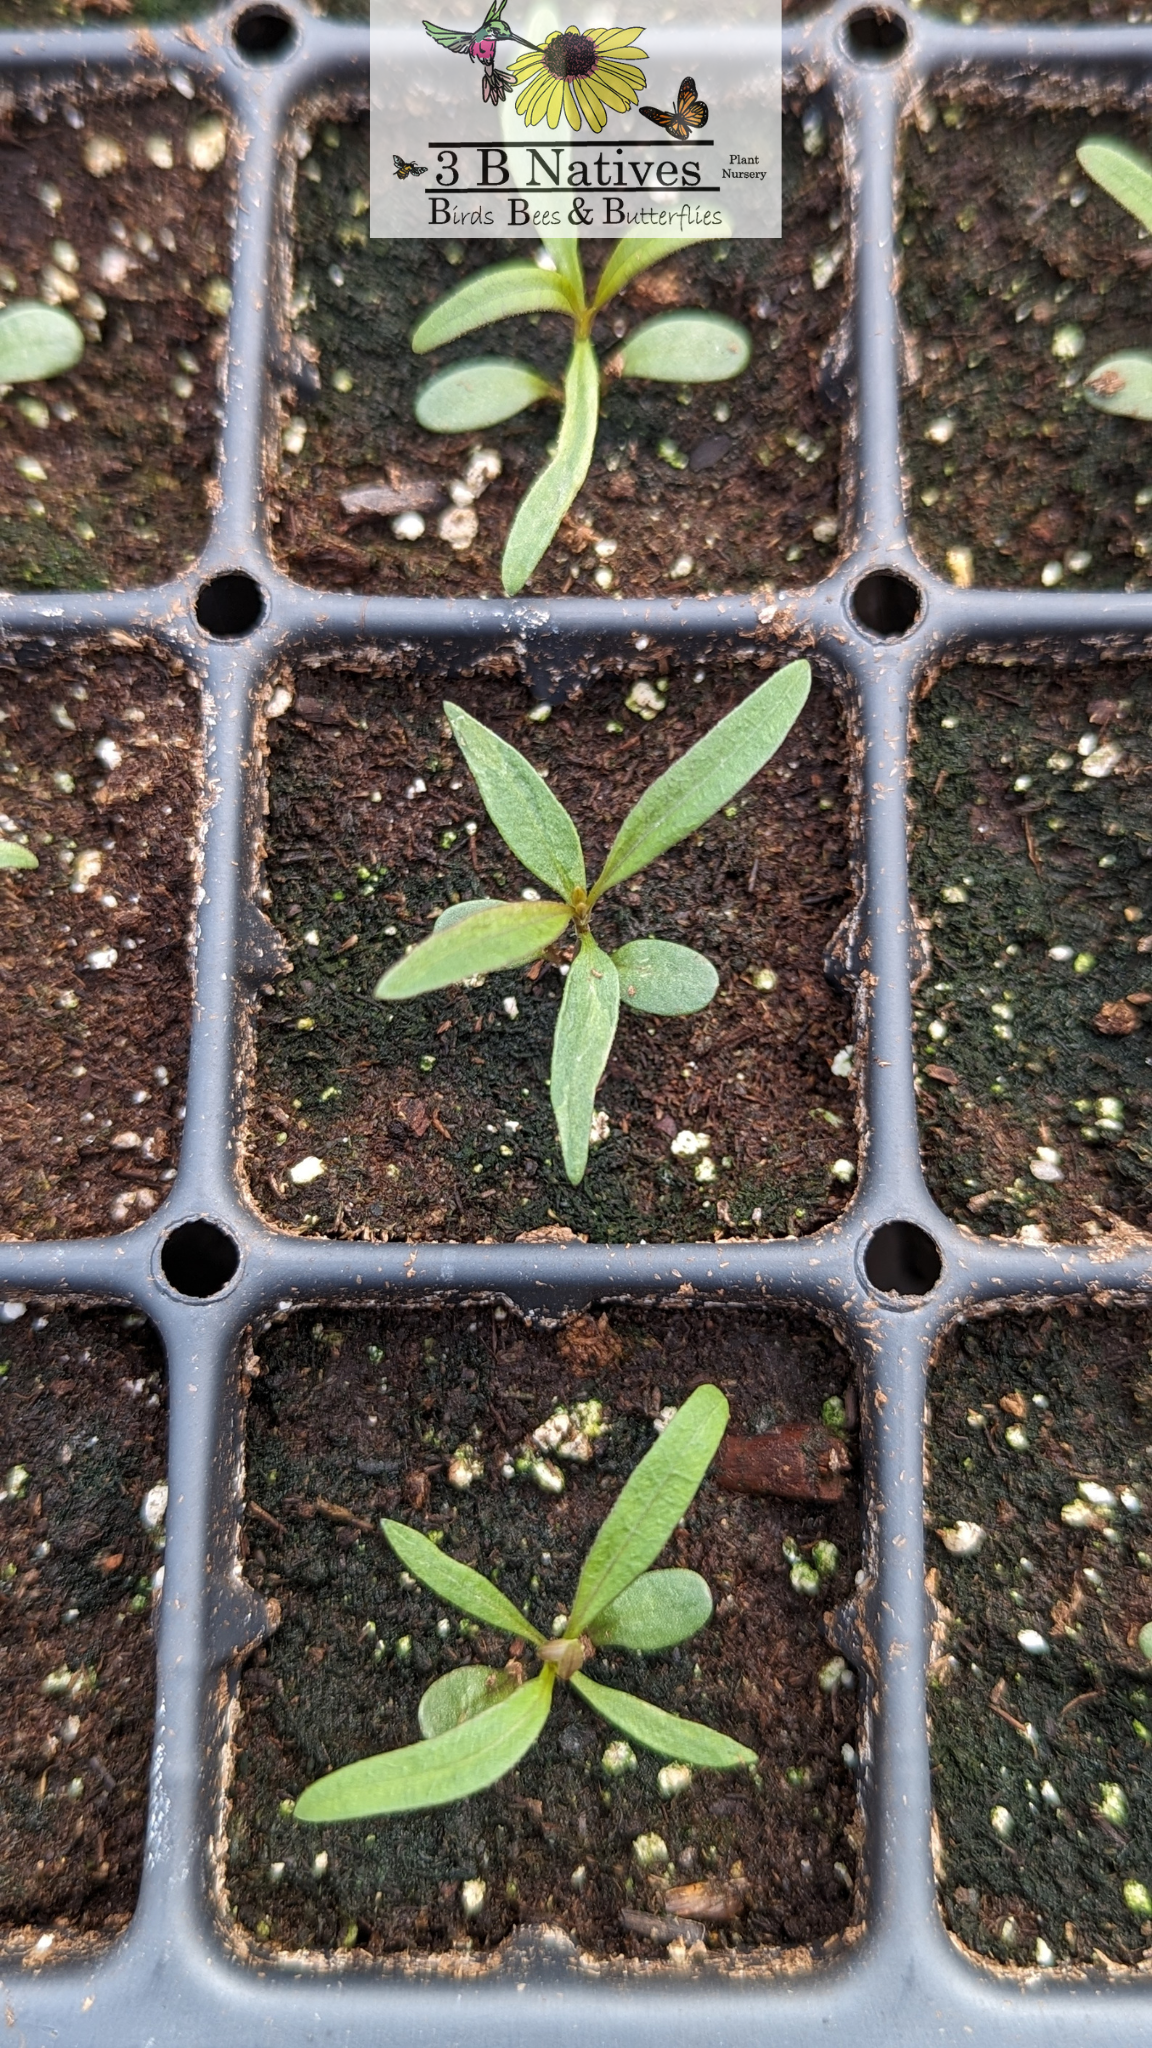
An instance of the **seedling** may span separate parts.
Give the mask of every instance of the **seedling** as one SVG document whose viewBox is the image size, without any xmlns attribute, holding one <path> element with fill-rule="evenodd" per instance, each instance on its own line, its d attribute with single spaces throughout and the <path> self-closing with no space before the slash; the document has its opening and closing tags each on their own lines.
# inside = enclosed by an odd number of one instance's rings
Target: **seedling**
<svg viewBox="0 0 1152 2048">
<path fill-rule="evenodd" d="M 641 378 L 683 384 L 722 381 L 742 373 L 751 357 L 751 340 L 745 329 L 728 318 L 696 308 L 662 315 L 639 326 L 600 363 L 589 338 L 596 315 L 635 277 L 698 237 L 623 239 L 613 249 L 589 298 L 576 238 L 543 238 L 549 267 L 513 261 L 481 271 L 441 299 L 414 329 L 411 346 L 422 354 L 492 322 L 525 314 L 555 313 L 572 322 L 573 344 L 561 386 L 529 364 L 497 356 L 455 364 L 428 380 L 416 397 L 417 421 L 430 432 L 463 433 L 491 427 L 546 399 L 560 404 L 562 414 L 554 453 L 520 502 L 505 546 L 501 570 L 505 593 L 513 597 L 531 577 L 586 476 L 594 448 L 602 390 L 615 377 Z"/>
<path fill-rule="evenodd" d="M 596 1094 L 616 1033 L 620 1004 L 653 1016 L 686 1015 L 704 1008 L 716 992 L 719 978 L 711 962 L 691 947 L 652 938 L 632 941 L 607 954 L 591 935 L 591 914 L 605 891 L 629 879 L 711 818 L 761 769 L 782 743 L 808 698 L 810 667 L 801 659 L 768 678 L 651 785 L 624 820 L 592 888 L 587 887 L 584 855 L 575 823 L 525 756 L 455 704 L 444 702 L 444 710 L 493 824 L 515 856 L 561 899 L 504 902 L 484 897 L 454 904 L 438 916 L 431 935 L 390 968 L 375 987 L 378 1000 L 402 1001 L 494 971 L 520 967 L 551 953 L 571 922 L 576 926 L 578 949 L 567 973 L 552 1046 L 551 1098 L 568 1179 L 578 1185 L 585 1173 Z"/>
<path fill-rule="evenodd" d="M 1152 231 L 1152 160 L 1133 147 L 1110 137 L 1091 138 L 1080 145 L 1076 155 L 1083 170 L 1107 193 L 1130 212 L 1144 229 Z M 1091 404 L 1104 412 L 1134 419 L 1152 420 L 1152 351 L 1121 351 L 1097 364 L 1085 379 L 1082 387 Z"/>
<path fill-rule="evenodd" d="M 704 1724 L 683 1719 L 629 1693 L 588 1678 L 584 1668 L 599 1646 L 649 1652 L 667 1648 L 698 1632 L 711 1619 L 712 1601 L 707 1583 L 692 1570 L 648 1570 L 694 1499 L 728 1424 L 728 1403 L 720 1389 L 706 1384 L 693 1392 L 628 1479 L 588 1551 L 562 1636 L 546 1639 L 488 1578 L 444 1553 L 416 1530 L 385 1519 L 380 1527 L 403 1566 L 438 1597 L 478 1621 L 533 1646 L 542 1669 L 527 1679 L 517 1655 L 502 1668 L 466 1664 L 432 1682 L 418 1705 L 421 1742 L 343 1767 L 307 1787 L 294 1806 L 296 1820 L 319 1823 L 426 1809 L 455 1802 L 493 1785 L 511 1771 L 544 1730 L 557 1682 L 568 1683 L 584 1702 L 632 1743 L 683 1764 L 722 1769 L 755 1764 L 757 1753 Z"/>
</svg>

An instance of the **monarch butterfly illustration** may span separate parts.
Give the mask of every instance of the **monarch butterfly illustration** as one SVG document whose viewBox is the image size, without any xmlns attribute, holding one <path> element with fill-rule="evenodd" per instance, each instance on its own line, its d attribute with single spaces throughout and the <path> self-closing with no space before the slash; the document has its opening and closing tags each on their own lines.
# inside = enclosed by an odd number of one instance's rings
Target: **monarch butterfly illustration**
<svg viewBox="0 0 1152 2048">
<path fill-rule="evenodd" d="M 640 114 L 661 127 L 669 135 L 681 141 L 688 141 L 692 130 L 703 128 L 708 122 L 709 114 L 708 105 L 698 98 L 695 80 L 691 76 L 683 78 L 678 91 L 675 111 L 670 112 L 644 105 L 639 108 Z"/>
<path fill-rule="evenodd" d="M 419 165 L 414 162 L 406 162 L 398 155 L 393 152 L 394 173 L 397 178 L 402 180 L 414 175 L 418 177 L 426 175 L 428 167 Z"/>
</svg>

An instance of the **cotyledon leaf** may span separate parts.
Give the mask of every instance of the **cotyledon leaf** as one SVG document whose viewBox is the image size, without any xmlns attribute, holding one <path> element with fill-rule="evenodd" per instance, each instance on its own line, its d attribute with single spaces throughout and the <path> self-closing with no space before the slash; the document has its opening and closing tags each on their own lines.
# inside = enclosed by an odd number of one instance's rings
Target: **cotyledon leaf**
<svg viewBox="0 0 1152 2048">
<path fill-rule="evenodd" d="M 0 841 L 0 869 L 33 869 L 39 866 L 38 858 L 27 848 L 15 842 L 7 841 Z"/>
<path fill-rule="evenodd" d="M 61 308 L 47 306 L 37 301 L 17 301 L 0 310 L 0 383 L 11 384 L 51 378 L 73 367 L 84 354 L 85 337 L 76 320 Z"/>
<path fill-rule="evenodd" d="M 1084 380 L 1082 388 L 1090 403 L 1099 410 L 1118 416 L 1146 420 L 1152 419 L 1152 354 L 1141 351 L 1124 351 L 1105 359 L 1095 366 Z"/>
<path fill-rule="evenodd" d="M 403 1000 L 458 983 L 477 975 L 526 964 L 541 954 L 563 932 L 572 915 L 566 904 L 543 901 L 502 904 L 484 909 L 439 929 L 394 964 L 377 983 L 374 993 L 379 1000 Z"/>
<path fill-rule="evenodd" d="M 481 270 L 435 304 L 415 327 L 410 341 L 414 353 L 426 353 L 486 324 L 522 314 L 553 312 L 572 314 L 571 292 L 557 272 L 543 270 L 533 263 L 512 262 Z"/>
<path fill-rule="evenodd" d="M 586 881 L 584 858 L 577 830 L 569 814 L 525 756 L 457 705 L 447 701 L 442 705 L 454 738 L 476 782 L 489 817 L 513 853 L 529 870 L 566 898 Z"/>
<path fill-rule="evenodd" d="M 621 1000 L 635 1010 L 649 1014 L 675 1016 L 694 1013 L 707 1005 L 716 993 L 719 977 L 711 961 L 694 949 L 676 943 L 652 939 L 627 942 L 611 955 L 620 976 Z"/>
<path fill-rule="evenodd" d="M 548 1717 L 556 1674 L 549 1666 L 497 1706 L 438 1736 L 343 1767 L 309 1785 L 296 1801 L 295 1817 L 304 1822 L 323 1823 L 427 1809 L 456 1802 L 490 1786 L 508 1773 L 536 1741 Z"/>
<path fill-rule="evenodd" d="M 445 1674 L 433 1682 L 422 1695 L 418 1709 L 418 1720 L 422 1737 L 433 1738 L 456 1727 L 499 1704 L 516 1690 L 519 1682 L 515 1676 L 506 1670 L 480 1665 L 466 1665 Z"/>
<path fill-rule="evenodd" d="M 1146 155 L 1115 137 L 1089 138 L 1079 146 L 1076 153 L 1081 167 L 1115 200 L 1122 205 L 1147 229 L 1152 230 L 1152 163 Z"/>
<path fill-rule="evenodd" d="M 545 1639 L 496 1586 L 479 1572 L 447 1555 L 422 1534 L 406 1525 L 385 1519 L 381 1523 L 381 1529 L 393 1551 L 412 1574 L 443 1599 L 472 1617 L 513 1635 L 521 1635 L 535 1644 Z"/>
<path fill-rule="evenodd" d="M 703 383 L 726 380 L 742 373 L 751 357 L 751 338 L 746 329 L 727 317 L 697 310 L 661 315 L 632 331 L 606 367 L 610 371 L 617 366 L 621 376 L 680 383 Z"/>
<path fill-rule="evenodd" d="M 418 424 L 428 431 L 445 433 L 470 432 L 503 422 L 546 397 L 558 395 L 555 387 L 534 368 L 510 359 L 482 358 L 449 367 L 426 382 L 415 395 L 414 410 Z"/>
<path fill-rule="evenodd" d="M 591 1680 L 581 1671 L 570 1680 L 573 1689 L 599 1714 L 634 1742 L 669 1759 L 698 1766 L 725 1769 L 756 1763 L 756 1752 L 704 1724 L 681 1719 L 633 1695 Z"/>
<path fill-rule="evenodd" d="M 720 1389 L 704 1384 L 689 1396 L 626 1482 L 594 1540 L 583 1567 L 565 1633 L 571 1638 L 579 1635 L 653 1562 L 693 1499 L 727 1427 L 730 1406 Z"/>
<path fill-rule="evenodd" d="M 587 1631 L 595 1646 L 618 1646 L 642 1653 L 673 1646 L 699 1631 L 711 1618 L 713 1607 L 711 1592 L 704 1578 L 688 1569 L 675 1568 L 643 1573 L 594 1618 Z"/>
</svg>

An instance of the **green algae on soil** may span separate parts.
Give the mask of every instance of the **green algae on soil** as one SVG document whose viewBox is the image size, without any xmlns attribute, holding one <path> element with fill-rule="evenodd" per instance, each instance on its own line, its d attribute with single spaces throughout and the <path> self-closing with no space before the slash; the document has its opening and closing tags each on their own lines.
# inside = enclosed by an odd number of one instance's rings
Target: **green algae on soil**
<svg viewBox="0 0 1152 2048">
<path fill-rule="evenodd" d="M 1028 1225 L 1064 1239 L 1096 1235 L 1114 1218 L 1152 1228 L 1152 840 L 1152 679 L 1138 664 L 1062 672 L 1022 665 L 952 669 L 937 677 L 917 709 L 913 749 L 911 882 L 914 899 L 930 923 L 931 970 L 915 1005 L 922 1141 L 929 1184 L 943 1209 L 979 1232 L 1011 1234 Z"/>
<path fill-rule="evenodd" d="M 402 1575 L 376 1525 L 387 1514 L 443 1539 L 445 1550 L 489 1574 L 546 1634 L 570 1602 L 580 1563 L 621 1484 L 653 1441 L 653 1418 L 706 1379 L 724 1388 L 738 1432 L 818 1416 L 824 1398 L 844 1390 L 851 1364 L 826 1329 L 797 1315 L 727 1310 L 586 1315 L 557 1333 L 529 1332 L 497 1309 L 294 1316 L 259 1339 L 246 1432 L 246 1577 L 282 1605 L 281 1625 L 243 1673 L 228 1840 L 228 1907 L 243 1930 L 283 1951 L 348 1947 L 372 1956 L 491 1949 L 518 1926 L 549 1921 L 596 1954 L 659 1957 L 662 1951 L 621 1927 L 622 1909 L 659 1913 L 663 1889 L 637 1866 L 634 1838 L 654 1831 L 669 1849 L 674 1883 L 713 1880 L 743 1888 L 743 1910 L 707 1938 L 721 1954 L 830 1941 L 847 1926 L 860 1835 L 853 1772 L 841 1749 L 857 1743 L 855 1690 L 822 1691 L 817 1675 L 831 1658 L 822 1611 L 850 1598 L 859 1545 L 854 1485 L 837 1505 L 804 1505 L 724 1494 L 707 1478 L 661 1562 L 702 1570 L 714 1592 L 715 1618 L 688 1644 L 649 1657 L 598 1651 L 593 1675 L 726 1731 L 759 1752 L 759 1775 L 696 1771 L 690 1788 L 667 1801 L 656 1792 L 661 1760 L 639 1750 L 636 1770 L 612 1779 L 600 1762 L 615 1733 L 561 1687 L 542 1738 L 513 1774 L 486 1793 L 430 1813 L 318 1828 L 296 1824 L 286 1803 L 327 1769 L 417 1738 L 416 1704 L 431 1679 L 465 1662 L 505 1663 L 510 1639 L 461 1617 Z M 511 1471 L 510 1458 L 558 1403 L 600 1398 L 609 1424 L 590 1465 L 560 1461 L 565 1491 L 553 1497 Z M 789 1535 L 802 1549 L 823 1536 L 839 1546 L 839 1567 L 816 1599 L 793 1592 L 781 1543 Z M 484 1468 L 466 1492 L 448 1484 L 445 1463 L 463 1443 Z M 465 1919 L 460 1884 L 474 1878 L 486 1886 L 480 1913 Z"/>
<path fill-rule="evenodd" d="M 814 582 L 835 559 L 840 427 L 819 393 L 822 361 L 835 344 L 844 309 L 840 171 L 832 149 L 817 159 L 804 155 L 797 118 L 785 120 L 783 239 L 693 247 L 637 279 L 597 320 L 594 338 L 602 356 L 626 328 L 674 306 L 704 306 L 736 318 L 753 333 L 753 365 L 732 383 L 686 387 L 616 380 L 606 389 L 592 468 L 559 534 L 530 583 L 536 592 L 595 591 L 597 573 L 628 594 L 745 589 L 771 581 Z M 560 375 L 572 331 L 567 321 L 542 316 L 505 321 L 425 357 L 412 354 L 409 337 L 422 312 L 467 275 L 498 260 L 531 255 L 532 241 L 390 242 L 368 238 L 368 129 L 365 121 L 347 127 L 321 123 L 297 183 L 294 306 L 297 339 L 318 388 L 291 397 L 289 443 L 305 431 L 302 454 L 284 457 L 273 487 L 280 511 L 275 543 L 286 570 L 308 584 L 444 595 L 500 592 L 500 556 L 516 505 L 544 460 L 558 423 L 555 406 L 537 407 L 481 436 L 427 434 L 414 422 L 414 394 L 437 367 L 479 355 L 509 354 Z M 478 538 L 461 554 L 438 538 L 435 512 L 415 544 L 396 539 L 385 518 L 344 516 L 339 497 L 351 488 L 393 480 L 438 485 L 443 505 L 479 439 L 500 455 L 504 472 L 478 502 Z M 610 243 L 584 246 L 588 274 L 597 275 Z M 817 255 L 827 258 L 819 291 L 811 273 Z"/>
<path fill-rule="evenodd" d="M 544 724 L 532 723 L 524 686 L 507 673 L 428 679 L 402 659 L 390 672 L 336 656 L 297 670 L 293 712 L 272 724 L 266 870 L 272 916 L 287 942 L 294 972 L 267 993 L 258 1025 L 254 1105 L 245 1145 L 252 1197 L 276 1225 L 367 1237 L 507 1238 L 560 1224 L 603 1241 L 676 1241 L 749 1230 L 755 1235 L 805 1233 L 831 1218 L 846 1197 L 830 1166 L 854 1150 L 851 1086 L 829 1069 L 852 1033 L 849 1007 L 822 974 L 823 951 L 849 904 L 844 742 L 830 693 L 818 685 L 779 754 L 723 814 L 603 903 L 597 921 L 602 944 L 653 934 L 697 946 L 718 966 L 719 996 L 698 1016 L 662 1020 L 625 1013 L 597 1100 L 611 1126 L 578 1188 L 568 1186 L 548 1094 L 551 1041 L 563 983 L 556 965 L 489 976 L 483 989 L 453 988 L 404 1004 L 381 1005 L 371 994 L 380 974 L 450 901 L 475 895 L 514 897 L 534 882 L 491 827 L 440 710 L 446 692 L 524 751 L 575 817 L 595 873 L 618 824 L 645 787 L 787 654 L 684 671 L 664 644 L 650 649 L 627 680 L 597 674 Z M 669 1149 L 680 1129 L 708 1134 L 712 1170 Z M 623 704 L 639 680 L 667 707 L 645 724 Z M 289 1170 L 310 1157 L 324 1174 L 297 1186 Z M 774 990 L 758 991 L 749 978 L 766 968 L 778 976 Z"/>
<path fill-rule="evenodd" d="M 909 332 L 911 380 L 903 408 L 910 514 L 915 545 L 938 573 L 949 575 L 949 551 L 969 549 L 977 586 L 1040 585 L 1042 570 L 1053 564 L 1067 587 L 1148 589 L 1152 436 L 1147 424 L 1103 415 L 1091 407 L 1078 388 L 1089 369 L 1112 351 L 1148 347 L 1151 336 L 1145 251 L 1136 221 L 1081 173 L 1075 149 L 1090 134 L 1110 134 L 1147 149 L 1147 119 L 1117 110 L 1051 113 L 1018 107 L 990 112 L 967 102 L 925 102 L 926 134 L 910 126 L 905 136 L 902 312 Z M 1080 355 L 1060 354 L 1080 337 Z"/>
<path fill-rule="evenodd" d="M 12 589 L 99 589 L 156 583 L 190 566 L 207 538 L 216 454 L 218 361 L 224 345 L 232 179 L 227 160 L 209 172 L 189 167 L 188 135 L 216 110 L 163 95 L 118 103 L 83 99 L 74 110 L 80 127 L 57 113 L 43 123 L 23 112 L 12 114 L 0 157 L 0 208 L 5 225 L 0 270 L 0 298 L 59 299 L 80 319 L 89 339 L 77 368 L 59 378 L 6 390 L 0 398 L 0 586 Z M 21 473 L 17 460 L 44 473 Z"/>
<path fill-rule="evenodd" d="M 959 1329 L 945 1340 L 931 1372 L 928 1509 L 930 1585 L 942 1605 L 943 1629 L 930 1697 L 935 1812 L 941 1836 L 941 1897 L 948 1924 L 961 1941 L 985 1957 L 1034 1968 L 1039 1940 L 1056 1962 L 1132 1964 L 1152 1957 L 1152 1924 L 1124 1903 L 1125 1883 L 1152 1885 L 1152 1811 L 1147 1796 L 1152 1738 L 1152 1671 L 1136 1640 L 1152 1611 L 1152 1320 L 1146 1312 L 1072 1307 L 1005 1316 Z M 982 1548 L 963 1559 L 950 1555 L 933 1532 L 963 1519 L 987 1530 Z M 1007 1840 L 993 1830 L 990 1815 L 999 1806 L 1011 1816 Z M 1081 1483 L 1106 1491 L 1112 1502 L 1091 1508 Z M 1031 1630 L 1048 1648 L 1031 1655 L 1019 1640 Z M 1071 1526 L 1061 1516 L 1074 1502 L 1089 1526 Z M 1023 1430 L 1027 1448 L 1013 1448 L 1006 1433 Z"/>
<path fill-rule="evenodd" d="M 40 867 L 0 878 L 0 1236 L 62 1238 L 120 1230 L 157 1205 L 175 1174 L 190 1028 L 190 931 L 199 785 L 198 699 L 179 660 L 144 644 L 115 648 L 77 644 L 65 653 L 26 646 L 0 655 L 0 832 L 25 835 Z"/>
<path fill-rule="evenodd" d="M 52 1940 L 49 1962 L 81 1938 L 89 1942 L 120 1932 L 134 1909 L 142 1864 L 154 1697 L 153 1575 L 161 1559 L 139 1519 L 144 1496 L 165 1472 L 167 1401 L 163 1357 L 154 1333 L 138 1314 L 32 1313 L 0 1330 L 0 1475 L 21 1466 L 28 1475 L 0 1500 L 0 1679 L 5 1705 L 0 1751 L 0 1953 L 25 1957 L 46 1930 Z"/>
</svg>

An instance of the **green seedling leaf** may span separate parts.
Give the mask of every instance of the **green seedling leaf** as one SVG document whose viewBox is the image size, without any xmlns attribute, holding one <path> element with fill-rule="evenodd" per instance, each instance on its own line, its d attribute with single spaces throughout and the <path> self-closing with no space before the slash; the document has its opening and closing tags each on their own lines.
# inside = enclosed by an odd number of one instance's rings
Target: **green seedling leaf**
<svg viewBox="0 0 1152 2048">
<path fill-rule="evenodd" d="M 479 1665 L 468 1665 L 449 1672 L 432 1683 L 423 1694 L 418 1707 L 418 1720 L 422 1737 L 428 1739 L 441 1735 L 499 1704 L 519 1688 L 516 1678 L 505 1670 Z"/>
<path fill-rule="evenodd" d="M 586 883 L 584 859 L 577 830 L 571 818 L 543 779 L 521 753 L 458 706 L 446 701 L 443 706 L 455 739 L 476 782 L 486 809 L 500 835 L 523 865 L 566 899 Z"/>
<path fill-rule="evenodd" d="M 568 288 L 558 273 L 542 270 L 532 263 L 512 262 L 483 270 L 460 285 L 430 309 L 414 330 L 410 343 L 415 353 L 427 353 L 485 324 L 523 314 L 555 312 L 571 315 L 572 305 Z"/>
<path fill-rule="evenodd" d="M 76 321 L 64 310 L 30 301 L 17 301 L 0 310 L 0 383 L 13 384 L 55 377 L 72 368 L 82 357 L 85 347 L 84 334 Z"/>
<path fill-rule="evenodd" d="M 585 300 L 584 278 L 578 238 L 541 235 L 541 241 L 556 266 L 556 272 L 569 291 L 574 309 L 579 310 L 584 306 Z"/>
<path fill-rule="evenodd" d="M 537 1644 L 545 1639 L 491 1581 L 470 1567 L 450 1557 L 418 1531 L 386 1518 L 380 1526 L 391 1548 L 412 1575 L 460 1611 L 489 1625 Z"/>
<path fill-rule="evenodd" d="M 697 1388 L 667 1424 L 665 1430 L 632 1473 L 597 1534 L 583 1566 L 565 1634 L 574 1638 L 590 1626 L 656 1558 L 694 1497 L 727 1427 L 730 1406 L 720 1389 L 707 1385 Z"/>
<path fill-rule="evenodd" d="M 567 976 L 553 1041 L 551 1071 L 551 1098 L 568 1179 L 575 1186 L 581 1181 L 586 1167 L 596 1089 L 603 1074 L 617 1027 L 620 1000 L 619 977 L 613 962 L 589 937 L 585 937 Z"/>
<path fill-rule="evenodd" d="M 0 869 L 36 869 L 39 865 L 38 859 L 25 847 L 14 842 L 0 841 Z"/>
<path fill-rule="evenodd" d="M 1084 381 L 1083 390 L 1092 405 L 1106 413 L 1143 420 L 1152 420 L 1152 354 L 1139 351 L 1127 351 L 1111 356 L 1095 366 Z"/>
<path fill-rule="evenodd" d="M 681 250 L 711 237 L 701 235 L 671 238 L 630 237 L 621 240 L 612 251 L 598 281 L 593 303 L 594 310 L 599 310 L 637 275 Z"/>
<path fill-rule="evenodd" d="M 514 597 L 528 580 L 552 540 L 563 517 L 585 479 L 595 443 L 599 408 L 599 367 L 590 341 L 576 340 L 565 376 L 565 395 L 556 454 L 532 484 L 519 505 L 505 546 L 501 571 L 505 595 Z"/>
<path fill-rule="evenodd" d="M 1077 158 L 1084 171 L 1114 199 L 1123 206 L 1147 229 L 1152 230 L 1152 161 L 1140 151 L 1114 138 L 1101 137 L 1087 140 L 1077 148 Z"/>
<path fill-rule="evenodd" d="M 465 432 L 482 429 L 503 421 L 544 398 L 560 396 L 553 384 L 529 366 L 510 359 L 485 358 L 450 367 L 429 380 L 417 393 L 413 407 L 418 423 L 428 431 L 447 433 Z"/>
<path fill-rule="evenodd" d="M 628 878 L 704 823 L 762 768 L 782 743 L 808 697 L 811 674 L 808 662 L 799 659 L 767 679 L 705 735 L 644 793 L 622 824 L 589 898 L 593 904 L 605 890 Z"/>
<path fill-rule="evenodd" d="M 458 1801 L 488 1787 L 507 1774 L 536 1741 L 549 1715 L 555 1673 L 549 1666 L 503 1702 L 462 1725 L 427 1740 L 344 1767 L 308 1786 L 295 1803 L 295 1818 L 316 1824 L 432 1808 Z"/>
<path fill-rule="evenodd" d="M 614 1600 L 599 1613 L 587 1632 L 596 1646 L 617 1646 L 643 1653 L 673 1646 L 702 1629 L 712 1616 L 713 1604 L 709 1586 L 699 1574 L 684 1568 L 642 1573 Z"/>
<path fill-rule="evenodd" d="M 610 360 L 621 376 L 679 383 L 703 383 L 726 380 L 743 372 L 751 357 L 751 337 L 741 325 L 723 316 L 701 311 L 681 311 L 657 317 L 633 331 Z"/>
<path fill-rule="evenodd" d="M 630 1694 L 590 1679 L 581 1671 L 570 1680 L 572 1687 L 595 1711 L 634 1742 L 671 1760 L 709 1768 L 727 1769 L 756 1763 L 756 1752 L 704 1724 L 680 1718 Z"/>
<path fill-rule="evenodd" d="M 449 906 L 437 916 L 433 926 L 433 933 L 448 929 L 480 911 L 503 907 L 499 899 L 480 898 L 465 900 Z"/>
<path fill-rule="evenodd" d="M 485 909 L 431 935 L 390 968 L 375 986 L 375 996 L 381 1000 L 404 1000 L 486 973 L 523 965 L 537 957 L 559 937 L 572 917 L 567 905 L 545 901 L 501 904 L 495 909 Z"/>
<path fill-rule="evenodd" d="M 671 942 L 648 939 L 630 942 L 616 950 L 611 957 L 619 973 L 621 1001 L 633 1009 L 650 1014 L 674 1016 L 697 1012 L 712 1000 L 720 979 L 712 963 L 696 950 Z"/>
</svg>

